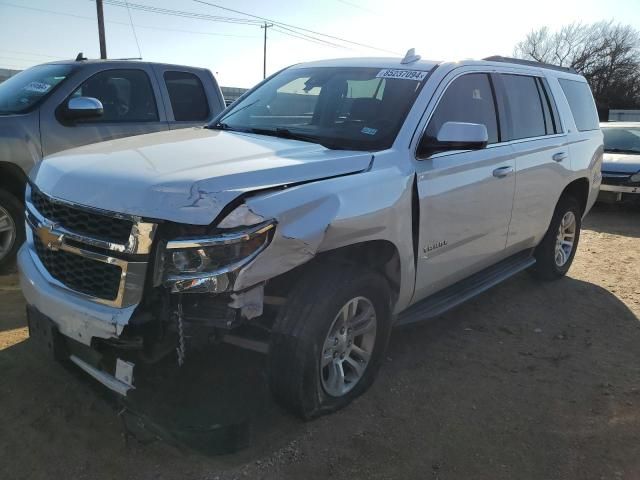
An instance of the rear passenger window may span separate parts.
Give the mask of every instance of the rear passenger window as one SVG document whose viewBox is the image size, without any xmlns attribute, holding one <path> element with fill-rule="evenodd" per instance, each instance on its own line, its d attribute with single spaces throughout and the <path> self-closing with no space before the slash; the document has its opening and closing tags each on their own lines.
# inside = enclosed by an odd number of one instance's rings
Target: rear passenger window
<svg viewBox="0 0 640 480">
<path fill-rule="evenodd" d="M 164 73 L 164 78 L 167 88 L 175 120 L 178 121 L 204 121 L 208 119 L 210 113 L 206 95 L 201 81 L 196 75 L 186 72 L 168 71 Z"/>
<path fill-rule="evenodd" d="M 559 79 L 560 85 L 566 97 L 576 124 L 577 130 L 582 131 L 595 130 L 599 128 L 599 119 L 591 91 L 587 83 L 564 79 Z"/>
<path fill-rule="evenodd" d="M 519 75 L 502 74 L 502 78 L 505 90 L 511 122 L 511 131 L 510 140 L 521 139 L 547 135 L 547 122 L 551 123 L 550 113 L 545 114 L 545 110 L 543 107 L 543 101 L 540 95 L 538 83 L 535 77 Z"/>
<path fill-rule="evenodd" d="M 487 74 L 477 73 L 462 76 L 453 81 L 448 87 L 440 101 L 430 121 L 426 131 L 426 135 L 433 138 L 437 138 L 437 134 L 443 124 L 450 121 L 482 124 L 486 126 L 488 134 L 488 143 L 497 143 L 499 138 L 497 118 L 494 98 L 492 88 Z"/>
</svg>

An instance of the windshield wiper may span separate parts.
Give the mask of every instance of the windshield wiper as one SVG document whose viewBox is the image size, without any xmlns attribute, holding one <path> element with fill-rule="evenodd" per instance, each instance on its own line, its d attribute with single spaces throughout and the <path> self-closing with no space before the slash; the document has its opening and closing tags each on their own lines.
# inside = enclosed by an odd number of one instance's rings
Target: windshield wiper
<svg viewBox="0 0 640 480">
<path fill-rule="evenodd" d="M 223 122 L 216 122 L 216 123 L 212 125 L 208 125 L 204 128 L 212 129 L 223 130 L 233 130 L 229 125 Z"/>
<path fill-rule="evenodd" d="M 261 128 L 250 128 L 249 132 L 257 134 L 277 137 L 303 141 L 311 143 L 319 144 L 329 149 L 349 149 L 345 146 L 337 143 L 337 142 L 311 135 L 302 133 L 294 132 L 286 128 L 265 129 Z"/>
<path fill-rule="evenodd" d="M 604 152 L 613 153 L 623 153 L 640 154 L 640 150 L 630 149 L 610 148 L 606 148 L 605 147 Z"/>
</svg>

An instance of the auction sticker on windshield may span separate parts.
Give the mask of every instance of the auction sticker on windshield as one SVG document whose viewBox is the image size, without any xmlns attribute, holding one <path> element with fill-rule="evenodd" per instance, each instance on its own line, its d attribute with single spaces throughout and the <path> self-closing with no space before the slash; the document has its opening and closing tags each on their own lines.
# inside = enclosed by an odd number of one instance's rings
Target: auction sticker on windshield
<svg viewBox="0 0 640 480">
<path fill-rule="evenodd" d="M 30 83 L 23 87 L 23 90 L 33 92 L 40 93 L 44 93 L 48 91 L 51 87 L 51 85 L 41 82 L 37 82 L 35 81 Z"/>
<path fill-rule="evenodd" d="M 383 69 L 376 76 L 376 78 L 404 79 L 408 80 L 421 81 L 427 76 L 428 72 L 424 71 L 413 70 L 391 69 Z"/>
</svg>

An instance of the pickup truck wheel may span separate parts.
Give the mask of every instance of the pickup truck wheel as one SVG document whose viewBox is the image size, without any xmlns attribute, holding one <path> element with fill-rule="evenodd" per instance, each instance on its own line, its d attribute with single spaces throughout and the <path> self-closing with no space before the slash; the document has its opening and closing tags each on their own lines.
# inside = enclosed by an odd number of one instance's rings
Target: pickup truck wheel
<svg viewBox="0 0 640 480">
<path fill-rule="evenodd" d="M 580 235 L 582 213 L 578 201 L 569 195 L 560 199 L 547 232 L 535 251 L 536 263 L 533 267 L 532 272 L 536 277 L 542 280 L 552 280 L 564 276 L 570 268 L 577 249 Z"/>
<path fill-rule="evenodd" d="M 270 347 L 269 374 L 271 388 L 278 401 L 293 412 L 307 419 L 335 411 L 347 405 L 370 386 L 381 364 L 390 334 L 391 320 L 391 296 L 387 281 L 379 273 L 347 266 L 324 267 L 312 269 L 292 290 L 274 325 Z"/>
<path fill-rule="evenodd" d="M 23 214 L 24 208 L 20 201 L 6 191 L 0 190 L 0 271 L 8 266 L 14 261 L 17 250 L 24 241 L 24 219 Z"/>
</svg>

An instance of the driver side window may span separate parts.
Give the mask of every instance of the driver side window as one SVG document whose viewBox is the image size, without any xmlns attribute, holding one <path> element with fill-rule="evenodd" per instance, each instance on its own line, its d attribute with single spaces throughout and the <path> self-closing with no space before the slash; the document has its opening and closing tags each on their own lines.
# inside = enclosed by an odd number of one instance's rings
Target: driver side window
<svg viewBox="0 0 640 480">
<path fill-rule="evenodd" d="M 96 98 L 102 103 L 104 111 L 103 115 L 97 118 L 93 118 L 83 122 L 100 123 L 150 122 L 159 120 L 155 97 L 151 84 L 147 75 L 144 71 L 135 69 L 126 70 L 109 70 L 101 72 L 89 78 L 73 93 L 72 97 L 82 96 Z"/>
<path fill-rule="evenodd" d="M 486 125 L 488 136 L 488 144 L 497 143 L 499 139 L 495 101 L 488 74 L 482 73 L 471 73 L 457 78 L 448 86 L 428 124 L 426 135 L 435 139 L 442 125 L 447 122 L 461 122 L 481 124 Z"/>
</svg>

